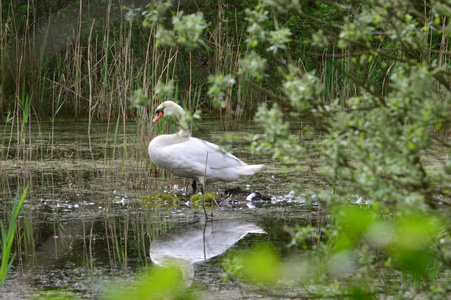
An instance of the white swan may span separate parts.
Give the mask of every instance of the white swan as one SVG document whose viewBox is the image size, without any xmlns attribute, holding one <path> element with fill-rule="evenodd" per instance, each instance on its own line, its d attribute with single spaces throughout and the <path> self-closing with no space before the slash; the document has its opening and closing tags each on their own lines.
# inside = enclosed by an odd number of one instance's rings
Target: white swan
<svg viewBox="0 0 451 300">
<path fill-rule="evenodd" d="M 193 180 L 193 189 L 196 193 L 196 180 L 203 184 L 219 181 L 224 181 L 228 182 L 236 180 L 242 176 L 251 175 L 261 169 L 265 165 L 248 165 L 219 146 L 209 142 L 196 138 L 191 137 L 191 130 L 186 119 L 186 113 L 182 107 L 172 101 L 165 101 L 159 105 L 155 111 L 156 115 L 152 122 L 154 123 L 164 116 L 172 115 L 176 117 L 180 123 L 181 129 L 177 134 L 165 134 L 154 137 L 149 144 L 148 151 L 150 159 L 159 167 L 167 170 L 175 175 Z"/>
</svg>

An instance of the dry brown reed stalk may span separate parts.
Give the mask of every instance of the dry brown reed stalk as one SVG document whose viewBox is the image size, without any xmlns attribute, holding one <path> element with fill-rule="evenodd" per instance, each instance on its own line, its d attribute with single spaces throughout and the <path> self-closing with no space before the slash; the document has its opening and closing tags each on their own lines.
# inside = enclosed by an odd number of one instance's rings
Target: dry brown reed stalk
<svg viewBox="0 0 451 300">
<path fill-rule="evenodd" d="M 442 17 L 442 24 L 441 24 L 444 30 L 441 34 L 440 44 L 440 48 L 438 56 L 438 65 L 444 68 L 445 72 L 445 74 L 449 74 L 450 68 L 451 68 L 449 62 L 450 62 L 449 57 L 450 57 L 449 44 L 449 37 L 447 37 L 445 28 L 447 25 L 448 21 L 446 17 Z M 439 87 L 439 92 L 441 96 L 441 100 L 443 103 L 444 99 L 443 87 Z M 430 52 L 432 52 L 431 50 L 430 48 Z M 449 75 L 445 75 L 446 77 Z"/>
<path fill-rule="evenodd" d="M 229 28 L 224 28 L 224 6 L 221 0 L 218 4 L 216 23 L 214 31 L 210 35 L 211 43 L 214 47 L 213 68 L 213 74 L 230 74 L 235 78 L 237 78 L 239 67 L 239 61 L 242 55 L 240 51 L 239 44 L 234 44 L 241 42 L 242 35 L 238 33 L 238 29 L 234 27 L 235 31 L 236 41 L 228 34 L 228 30 L 233 30 Z M 241 118 L 241 111 L 245 108 L 246 96 L 242 94 L 243 88 L 241 81 L 238 81 L 237 86 L 229 86 L 227 89 L 225 99 L 222 100 L 225 102 L 225 107 L 220 110 L 220 119 L 223 128 L 227 130 L 235 130 L 239 128 L 239 122 Z M 235 50 L 233 45 L 237 46 Z"/>
<path fill-rule="evenodd" d="M 75 117 L 78 118 L 80 113 L 82 102 L 82 76 L 83 78 L 82 69 L 82 52 L 81 54 L 82 48 L 81 41 L 82 23 L 83 5 L 83 1 L 80 1 L 79 5 L 79 10 L 78 29 L 75 42 L 74 57 L 74 71 L 73 69 L 75 75 L 74 80 L 75 104 Z"/>
<path fill-rule="evenodd" d="M 93 99 L 93 87 L 92 64 L 91 64 L 93 59 L 91 58 L 93 57 L 92 50 L 92 33 L 94 25 L 94 21 L 93 20 L 91 27 L 89 36 L 88 41 L 88 59 L 87 63 L 88 71 L 89 95 L 88 100 L 89 104 L 88 113 L 88 132 L 89 150 L 91 154 L 92 160 L 95 167 L 95 160 L 93 156 L 91 141 L 91 129 L 92 117 L 93 103 L 92 105 Z"/>
<path fill-rule="evenodd" d="M 62 25 L 56 23 L 64 20 L 49 17 L 46 23 L 37 23 L 31 18 L 37 16 L 33 6 L 29 6 L 23 32 L 18 33 L 18 27 L 13 16 L 16 11 L 10 11 L 9 23 L 3 22 L 6 14 L 2 12 L 2 20 L 0 30 L 0 49 L 2 70 L 12 70 L 9 75 L 7 71 L 2 73 L 2 91 L 6 90 L 7 81 L 14 82 L 14 88 L 20 95 L 24 82 L 25 70 L 23 66 L 27 66 L 26 73 L 35 77 L 28 79 L 26 92 L 30 93 L 35 88 L 34 95 L 39 97 L 40 107 L 52 106 L 45 104 L 55 102 L 55 97 L 59 94 L 52 91 L 56 86 L 61 86 L 65 92 L 60 96 L 67 100 L 62 110 L 65 114 L 72 113 L 77 118 L 85 116 L 109 121 L 110 116 L 120 111 L 123 119 L 128 117 L 134 112 L 127 103 L 127 96 L 130 91 L 140 85 L 136 78 L 141 82 L 143 90 L 147 92 L 154 87 L 157 81 L 148 81 L 150 77 L 158 78 L 161 73 L 157 70 L 158 64 L 167 64 L 164 60 L 160 61 L 163 57 L 151 58 L 150 54 L 162 54 L 171 56 L 172 49 L 168 51 L 155 48 L 155 29 L 151 29 L 148 38 L 144 68 L 142 62 L 135 59 L 131 43 L 133 33 L 132 24 L 123 18 L 113 24 L 110 19 L 112 11 L 112 0 L 106 2 L 105 15 L 105 20 L 100 40 L 98 34 L 98 22 L 90 19 L 86 1 L 80 1 L 77 9 L 78 13 L 74 20 L 70 34 L 55 36 L 55 28 Z M 39 45 L 35 43 L 35 30 L 32 37 L 29 30 L 42 24 L 45 28 L 42 32 L 42 41 Z M 0 112 L 3 114 L 7 108 L 5 104 L 6 100 L 5 92 L 0 94 Z M 67 41 L 65 45 L 58 47 L 53 47 L 51 39 L 60 38 Z M 34 48 L 39 52 L 39 58 L 32 65 L 28 64 L 34 56 Z M 172 66 L 169 70 L 173 75 L 164 79 L 169 80 L 174 77 L 176 68 Z M 16 117 L 19 107 L 15 106 L 11 115 Z M 14 55 L 14 64 L 5 62 Z M 51 82 L 50 93 L 44 94 Z M 85 41 L 86 29 L 88 29 L 87 46 Z M 75 12 L 75 7 L 71 6 L 68 12 Z M 84 28 L 86 23 L 91 28 Z M 12 44 L 16 49 L 10 50 Z M 36 82 L 31 87 L 30 82 Z M 52 69 L 57 65 L 57 70 Z M 120 100 L 116 101 L 117 96 Z"/>
</svg>

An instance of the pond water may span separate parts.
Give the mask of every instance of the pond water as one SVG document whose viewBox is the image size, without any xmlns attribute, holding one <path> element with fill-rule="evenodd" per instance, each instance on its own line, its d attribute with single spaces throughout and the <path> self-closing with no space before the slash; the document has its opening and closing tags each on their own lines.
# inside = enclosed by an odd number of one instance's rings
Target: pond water
<svg viewBox="0 0 451 300">
<path fill-rule="evenodd" d="M 226 142 L 221 138 L 227 135 L 215 121 L 203 121 L 193 135 L 222 145 L 227 144 L 229 150 L 248 163 L 266 163 L 265 169 L 258 174 L 232 183 L 219 182 L 207 186 L 206 190 L 220 196 L 225 189 L 239 187 L 249 192 L 257 191 L 271 199 L 270 201 L 235 201 L 227 198 L 220 206 L 207 206 L 209 221 L 205 223 L 203 209 L 185 200 L 172 203 L 148 202 L 149 196 L 158 193 L 174 194 L 184 200 L 191 191 L 190 182 L 154 168 L 147 155 L 147 146 L 152 136 L 167 129 L 167 122 L 159 128 L 134 123 L 116 124 L 77 122 L 66 120 L 53 124 L 45 122 L 28 124 L 22 128 L 10 124 L 0 127 L 1 140 L 0 211 L 4 224 L 8 220 L 15 197 L 29 184 L 30 188 L 20 214 L 17 237 L 22 235 L 22 240 L 15 243 L 13 249 L 17 256 L 2 290 L 3 299 L 25 299 L 39 297 L 66 297 L 103 299 L 109 288 L 129 285 L 144 271 L 162 262 L 167 255 L 190 262 L 184 273 L 207 299 L 234 299 L 255 296 L 257 292 L 240 280 L 223 282 L 221 262 L 229 251 L 248 251 L 253 245 L 261 243 L 274 245 L 286 254 L 290 236 L 285 229 L 286 226 L 316 224 L 319 216 L 317 210 L 306 206 L 302 198 L 293 196 L 290 184 L 294 181 L 305 180 L 314 183 L 311 176 L 291 170 L 285 173 L 280 172 L 278 164 L 265 156 L 252 155 L 247 150 L 247 133 L 258 130 L 251 125 L 242 125 L 240 132 L 230 132 L 235 138 Z"/>
</svg>

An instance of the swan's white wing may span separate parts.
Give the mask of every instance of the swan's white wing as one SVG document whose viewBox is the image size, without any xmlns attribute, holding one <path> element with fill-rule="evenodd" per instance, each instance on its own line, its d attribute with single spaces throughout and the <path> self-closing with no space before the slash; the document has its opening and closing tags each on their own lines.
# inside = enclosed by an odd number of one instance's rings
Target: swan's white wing
<svg viewBox="0 0 451 300">
<path fill-rule="evenodd" d="M 178 176 L 199 180 L 201 183 L 206 174 L 207 182 L 222 181 L 233 181 L 244 175 L 251 175 L 260 169 L 263 165 L 247 165 L 241 160 L 226 151 L 219 146 L 201 139 L 193 138 L 178 140 L 175 135 L 158 136 L 149 146 L 149 154 L 154 163 L 158 166 L 165 169 Z M 170 142 L 167 142 L 168 138 Z"/>
<path fill-rule="evenodd" d="M 208 167 L 214 169 L 221 169 L 228 168 L 234 166 L 242 166 L 247 165 L 243 161 L 239 159 L 223 149 L 223 148 L 215 144 L 196 138 L 190 138 L 189 140 L 179 145 L 183 151 L 184 155 L 191 158 L 195 162 L 203 164 L 205 167 L 205 163 L 207 160 L 207 151 L 208 153 Z"/>
<path fill-rule="evenodd" d="M 235 168 L 245 166 L 244 162 L 224 150 L 219 146 L 197 138 L 191 138 L 187 141 L 166 146 L 161 150 L 161 154 L 165 154 L 165 165 L 159 165 L 167 169 L 176 175 L 183 177 L 201 180 L 200 178 L 205 176 L 205 172 L 210 181 L 222 180 L 227 181 L 234 180 L 240 177 L 233 172 L 230 172 L 230 168 Z M 234 178 L 229 178 L 230 175 Z M 207 170 L 205 167 L 207 163 Z"/>
</svg>

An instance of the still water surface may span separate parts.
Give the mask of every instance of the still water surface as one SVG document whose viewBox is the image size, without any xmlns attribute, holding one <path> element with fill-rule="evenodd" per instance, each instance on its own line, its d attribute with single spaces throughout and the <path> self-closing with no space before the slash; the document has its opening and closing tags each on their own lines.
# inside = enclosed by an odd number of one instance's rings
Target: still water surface
<svg viewBox="0 0 451 300">
<path fill-rule="evenodd" d="M 161 262 L 166 255 L 190 262 L 183 273 L 208 298 L 240 299 L 256 292 L 238 280 L 223 282 L 221 262 L 230 250 L 245 251 L 257 243 L 276 245 L 286 255 L 291 236 L 284 230 L 285 226 L 316 224 L 318 215 L 316 211 L 305 206 L 302 199 L 292 196 L 290 183 L 302 179 L 294 170 L 284 174 L 278 171 L 279 166 L 268 157 L 252 155 L 247 151 L 247 133 L 258 130 L 250 126 L 239 132 L 230 132 L 237 138 L 225 143 L 221 138 L 227 135 L 215 122 L 206 121 L 198 125 L 199 129 L 194 135 L 222 145 L 226 144 L 228 149 L 248 163 L 266 163 L 267 167 L 256 175 L 231 183 L 217 183 L 207 186 L 207 191 L 220 195 L 225 189 L 239 186 L 248 192 L 258 191 L 273 200 L 255 202 L 225 201 L 227 205 L 208 207 L 208 214 L 213 217 L 205 226 L 203 210 L 198 206 L 189 203 L 149 203 L 144 196 L 156 193 L 171 193 L 183 198 L 190 192 L 190 182 L 156 170 L 147 157 L 147 145 L 157 129 L 135 124 L 92 124 L 88 132 L 88 123 L 63 121 L 55 124 L 47 123 L 31 124 L 18 131 L 16 127 L 2 126 L 1 161 L 0 212 L 4 221 L 8 219 L 15 196 L 30 183 L 30 189 L 20 215 L 19 226 L 22 241 L 15 244 L 14 249 L 18 254 L 2 292 L 4 299 L 24 299 L 42 296 L 54 296 L 102 299 L 111 286 L 127 286 L 145 270 Z M 158 131 L 164 132 L 164 124 Z"/>
</svg>

